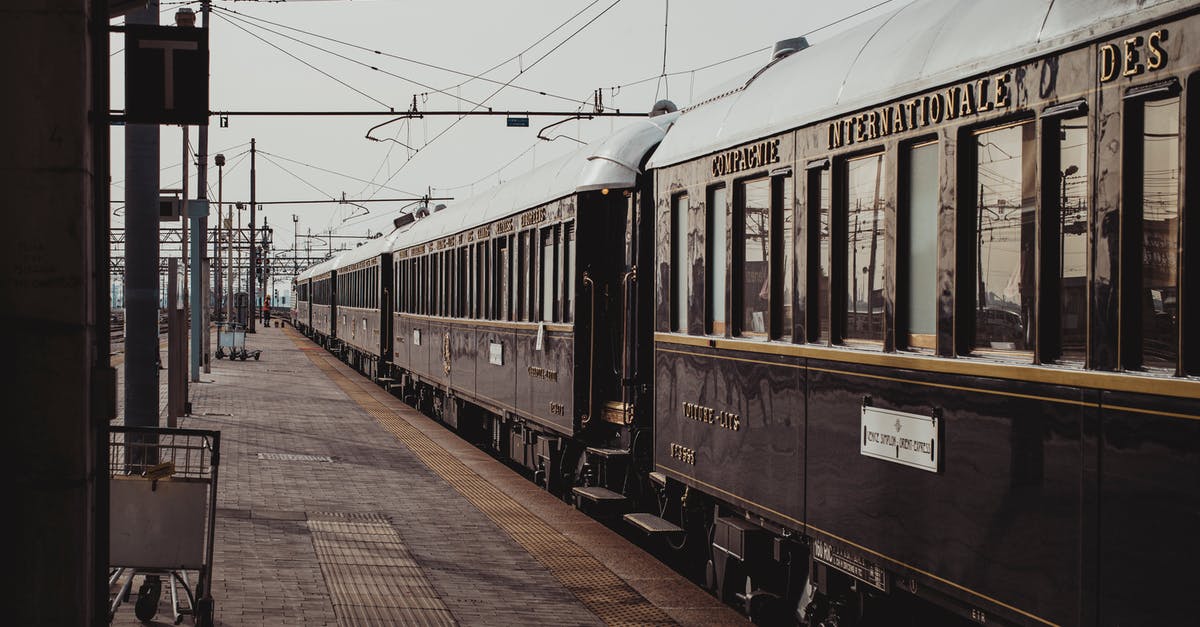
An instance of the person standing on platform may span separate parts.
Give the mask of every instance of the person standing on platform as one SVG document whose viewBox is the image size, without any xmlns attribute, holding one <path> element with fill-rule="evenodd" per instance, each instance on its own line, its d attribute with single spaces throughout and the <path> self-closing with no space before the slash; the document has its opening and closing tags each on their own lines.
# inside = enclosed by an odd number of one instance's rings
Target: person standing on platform
<svg viewBox="0 0 1200 627">
<path fill-rule="evenodd" d="M 268 296 L 264 296 L 263 302 L 262 317 L 262 323 L 265 327 L 269 326 L 270 320 L 270 300 Z"/>
</svg>

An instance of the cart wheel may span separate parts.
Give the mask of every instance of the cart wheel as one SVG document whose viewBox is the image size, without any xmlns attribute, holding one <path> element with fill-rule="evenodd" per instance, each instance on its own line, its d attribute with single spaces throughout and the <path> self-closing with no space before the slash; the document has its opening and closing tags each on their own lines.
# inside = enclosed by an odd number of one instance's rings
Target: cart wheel
<svg viewBox="0 0 1200 627">
<path fill-rule="evenodd" d="M 213 623 L 214 604 L 212 599 L 198 599 L 195 616 L 195 625 L 198 627 L 212 627 Z"/>
<path fill-rule="evenodd" d="M 161 596 L 161 581 L 158 576 L 147 576 L 140 587 L 138 593 L 138 598 L 135 604 L 135 615 L 140 621 L 147 622 L 151 620 L 157 614 L 159 601 Z"/>
<path fill-rule="evenodd" d="M 260 353 L 256 352 L 254 355 L 254 360 L 258 361 L 260 357 Z"/>
</svg>

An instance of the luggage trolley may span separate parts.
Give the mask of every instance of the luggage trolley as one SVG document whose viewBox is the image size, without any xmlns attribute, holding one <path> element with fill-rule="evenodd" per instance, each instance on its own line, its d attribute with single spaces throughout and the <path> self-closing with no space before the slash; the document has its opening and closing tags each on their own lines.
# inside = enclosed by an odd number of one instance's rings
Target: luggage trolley
<svg viewBox="0 0 1200 627">
<path fill-rule="evenodd" d="M 214 357 L 221 359 L 228 356 L 231 361 L 239 359 L 243 361 L 252 356 L 257 361 L 261 355 L 261 350 L 248 351 L 245 346 L 246 338 L 246 332 L 244 326 L 234 322 L 227 323 L 218 321 L 218 347 Z"/>
<path fill-rule="evenodd" d="M 109 586 L 118 587 L 109 612 L 110 623 L 121 603 L 128 600 L 136 576 L 143 577 L 135 607 L 137 619 L 150 621 L 157 612 L 164 579 L 169 587 L 175 624 L 179 624 L 185 615 L 193 616 L 195 624 L 207 627 L 213 624 L 213 602 L 211 591 L 220 431 L 169 428 L 109 426 L 110 542 Z M 182 606 L 178 588 L 183 589 L 187 607 Z"/>
</svg>

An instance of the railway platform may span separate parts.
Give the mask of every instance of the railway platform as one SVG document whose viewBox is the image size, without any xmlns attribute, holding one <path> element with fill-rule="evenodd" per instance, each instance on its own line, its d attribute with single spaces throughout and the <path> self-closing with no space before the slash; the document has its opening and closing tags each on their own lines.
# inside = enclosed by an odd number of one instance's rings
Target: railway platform
<svg viewBox="0 0 1200 627">
<path fill-rule="evenodd" d="M 708 625 L 745 624 L 745 619 L 629 541 L 538 488 L 519 474 L 382 390 L 288 327 L 260 329 L 252 341 L 264 350 L 261 361 L 217 361 L 192 389 L 193 415 L 182 420 L 181 427 L 220 430 L 222 446 L 216 527 L 213 592 L 217 625 L 552 625 L 653 624 Z M 131 601 L 118 612 L 113 624 L 138 625 Z M 163 595 L 156 622 L 171 625 L 168 594 Z"/>
</svg>

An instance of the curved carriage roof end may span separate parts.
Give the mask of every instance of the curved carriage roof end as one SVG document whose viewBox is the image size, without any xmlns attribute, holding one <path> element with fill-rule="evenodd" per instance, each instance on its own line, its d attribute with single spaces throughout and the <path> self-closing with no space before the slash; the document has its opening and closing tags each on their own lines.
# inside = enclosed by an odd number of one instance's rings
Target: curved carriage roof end
<svg viewBox="0 0 1200 627">
<path fill-rule="evenodd" d="M 641 118 L 602 139 L 589 144 L 476 196 L 457 202 L 418 221 L 394 240 L 391 250 L 398 250 L 473 228 L 576 193 L 602 189 L 622 189 L 635 186 L 646 154 L 660 143 L 680 114 L 674 112 L 653 117 Z"/>
</svg>

